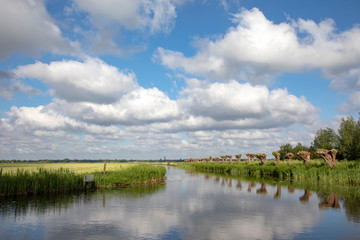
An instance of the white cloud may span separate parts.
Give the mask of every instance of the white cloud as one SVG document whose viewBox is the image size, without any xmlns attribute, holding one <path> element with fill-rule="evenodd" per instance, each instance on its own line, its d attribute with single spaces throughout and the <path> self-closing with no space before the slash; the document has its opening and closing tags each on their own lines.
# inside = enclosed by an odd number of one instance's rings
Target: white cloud
<svg viewBox="0 0 360 240">
<path fill-rule="evenodd" d="M 359 113 L 360 109 L 360 92 L 358 91 L 359 92 L 355 92 L 349 95 L 347 101 L 341 104 L 341 106 L 337 109 L 340 111 L 344 113 L 350 113 L 358 111 Z"/>
<path fill-rule="evenodd" d="M 112 24 L 116 24 L 130 30 L 147 30 L 152 33 L 159 32 L 164 32 L 166 33 L 171 31 L 174 25 L 176 17 L 176 7 L 174 2 L 170 0 L 135 0 L 131 1 L 123 0 L 106 0 L 101 2 L 94 0 L 73 0 L 79 8 L 87 12 L 90 14 L 93 24 L 97 26 L 108 26 Z"/>
<path fill-rule="evenodd" d="M 67 147 L 72 156 L 87 156 L 98 147 L 104 149 L 93 156 L 116 158 L 121 157 L 133 158 L 137 156 L 144 158 L 157 158 L 165 153 L 169 157 L 202 157 L 205 151 L 214 156 L 224 153 L 243 153 L 251 151 L 256 152 L 260 151 L 270 153 L 283 143 L 310 142 L 312 135 L 305 129 L 306 134 L 302 134 L 292 128 L 299 125 L 311 126 L 318 120 L 317 109 L 303 98 L 298 98 L 281 89 L 269 91 L 265 86 L 253 86 L 236 82 L 206 84 L 198 80 L 193 79 L 187 81 L 188 85 L 182 92 L 179 99 L 173 101 L 165 94 L 156 88 L 146 89 L 140 87 L 125 94 L 115 102 L 107 103 L 81 102 L 71 102 L 61 99 L 55 99 L 49 105 L 36 107 L 12 107 L 7 117 L 0 120 L 0 139 L 6 139 L 7 144 L 1 148 L 5 156 L 10 155 L 22 156 L 31 152 L 40 154 L 40 152 L 64 157 L 63 148 Z M 83 139 L 78 136 L 85 135 Z"/>
<path fill-rule="evenodd" d="M 179 116 L 180 112 L 176 101 L 172 100 L 162 92 L 155 88 L 147 89 L 139 88 L 126 94 L 116 102 L 109 104 L 101 104 L 85 102 L 75 104 L 64 101 L 57 101 L 55 105 L 59 109 L 66 114 L 86 122 L 99 124 L 102 125 L 115 125 L 119 124 L 124 125 L 142 125 L 154 122 L 158 122 L 169 121 Z"/>
<path fill-rule="evenodd" d="M 83 62 L 75 61 L 71 60 L 55 62 L 48 64 L 37 62 L 37 63 L 24 66 L 20 66 L 13 71 L 16 78 L 35 78 L 41 80 L 47 84 L 51 85 L 56 95 L 71 102 L 82 101 L 96 102 L 100 103 L 116 101 L 122 94 L 138 87 L 136 80 L 135 74 L 131 72 L 127 73 L 119 71 L 116 67 L 107 64 L 96 58 L 88 58 Z"/>
<path fill-rule="evenodd" d="M 0 71 L 0 97 L 7 99 L 5 100 L 10 100 L 15 92 L 22 92 L 26 93 L 30 95 L 36 95 L 41 94 L 39 90 L 32 87 L 24 84 L 20 81 L 16 80 L 13 79 L 13 74 L 4 71 Z"/>
<path fill-rule="evenodd" d="M 15 1 L 11 0 L 1 0 L 0 17 L 0 59 L 4 59 L 15 53 L 39 54 L 42 51 L 49 51 L 54 53 L 67 54 L 72 54 L 77 44 L 68 41 L 62 37 L 60 29 L 58 27 L 47 13 L 43 1 L 19 0 Z"/>
<path fill-rule="evenodd" d="M 322 69 L 325 75 L 337 75 L 359 66 L 360 58 L 360 46 L 358 42 L 360 38 L 360 28 L 356 26 L 349 30 L 338 33 L 332 20 L 328 19 L 324 20 L 318 24 L 311 20 L 302 20 L 292 21 L 275 24 L 266 18 L 260 10 L 255 8 L 251 10 L 243 9 L 240 13 L 234 15 L 234 21 L 237 25 L 229 29 L 225 35 L 219 37 L 215 40 L 204 39 L 200 41 L 197 54 L 192 57 L 186 57 L 180 52 L 158 48 L 156 55 L 162 64 L 172 69 L 179 69 L 187 73 L 214 79 L 228 80 L 241 78 L 255 83 L 264 82 L 284 72 L 297 72 L 309 69 Z"/>
<path fill-rule="evenodd" d="M 311 124 L 318 116 L 318 110 L 303 97 L 299 98 L 290 94 L 285 90 L 279 89 L 270 91 L 264 86 L 252 86 L 249 84 L 241 84 L 235 81 L 231 81 L 227 83 L 216 83 L 208 84 L 195 79 L 188 80 L 188 87 L 181 92 L 182 97 L 179 101 L 181 108 L 187 112 L 189 117 L 178 124 L 189 130 L 194 129 L 225 129 L 240 128 L 244 129 L 252 128 L 256 129 L 263 128 L 268 128 L 285 127 L 294 124 Z"/>
</svg>

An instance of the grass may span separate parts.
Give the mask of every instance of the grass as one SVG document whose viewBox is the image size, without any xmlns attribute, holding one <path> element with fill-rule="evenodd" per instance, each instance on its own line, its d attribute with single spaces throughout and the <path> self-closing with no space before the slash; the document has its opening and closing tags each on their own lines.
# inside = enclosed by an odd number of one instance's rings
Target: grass
<svg viewBox="0 0 360 240">
<path fill-rule="evenodd" d="M 250 177 L 273 178 L 281 180 L 302 181 L 308 181 L 341 185 L 360 185 L 360 164 L 355 162 L 338 162 L 335 167 L 331 168 L 324 161 L 314 160 L 305 165 L 301 161 L 283 162 L 279 165 L 274 162 L 268 161 L 266 165 L 262 165 L 258 162 L 251 163 L 243 162 L 239 164 L 232 164 L 224 163 L 226 164 L 206 163 L 189 163 L 178 165 L 181 167 L 190 169 L 207 171 L 212 172 L 225 173 L 233 175 L 250 176 Z"/>
<path fill-rule="evenodd" d="M 134 185 L 138 185 L 162 182 L 165 180 L 166 169 L 162 166 L 156 166 L 145 164 L 139 164 L 124 169 L 119 171 L 108 171 L 104 176 L 103 172 L 98 172 L 94 173 L 95 183 L 97 187 L 124 187 Z"/>
<path fill-rule="evenodd" d="M 10 166 L 6 166 L 9 164 L 0 164 L 0 168 L 3 168 L 0 178 L 0 196 L 35 194 L 41 193 L 56 192 L 79 190 L 83 190 L 83 179 L 85 174 L 94 174 L 94 181 L 93 186 L 99 188 L 104 188 L 125 187 L 135 185 L 150 184 L 164 181 L 166 172 L 165 167 L 142 164 L 106 163 L 106 174 L 103 173 L 104 163 L 70 163 L 66 164 L 62 163 L 40 164 L 30 164 L 17 164 Z"/>
<path fill-rule="evenodd" d="M 100 162 L 94 163 L 41 163 L 35 162 L 33 163 L 0 163 L 0 168 L 3 168 L 3 173 L 16 173 L 17 169 L 21 169 L 29 171 L 36 171 L 40 168 L 43 169 L 52 170 L 61 168 L 70 170 L 72 172 L 82 174 L 90 174 L 94 172 L 103 171 L 104 163 L 98 163 Z M 106 163 L 106 171 L 115 171 L 123 169 L 135 165 L 132 163 Z"/>
</svg>

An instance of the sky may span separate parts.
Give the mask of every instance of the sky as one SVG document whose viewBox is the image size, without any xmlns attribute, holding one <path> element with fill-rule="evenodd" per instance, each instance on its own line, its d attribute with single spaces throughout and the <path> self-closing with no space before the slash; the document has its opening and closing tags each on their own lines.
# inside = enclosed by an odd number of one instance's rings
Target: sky
<svg viewBox="0 0 360 240">
<path fill-rule="evenodd" d="M 180 159 L 252 153 L 267 153 L 271 158 L 271 152 L 279 150 L 279 146 L 288 143 L 294 146 L 298 143 L 309 146 L 320 128 L 330 127 L 337 131 L 343 117 L 352 116 L 358 120 L 360 108 L 360 0 L 299 1 L 290 0 L 102 0 L 0 0 L 0 159 L 162 159 Z"/>
</svg>

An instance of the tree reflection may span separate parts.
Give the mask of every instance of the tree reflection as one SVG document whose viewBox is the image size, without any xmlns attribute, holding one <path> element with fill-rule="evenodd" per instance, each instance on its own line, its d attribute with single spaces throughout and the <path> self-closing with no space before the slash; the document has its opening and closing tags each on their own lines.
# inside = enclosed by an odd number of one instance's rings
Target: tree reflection
<svg viewBox="0 0 360 240">
<path fill-rule="evenodd" d="M 242 190 L 242 184 L 240 180 L 238 180 L 237 183 L 236 188 Z"/>
<path fill-rule="evenodd" d="M 256 193 L 259 194 L 265 194 L 263 195 L 267 194 L 266 183 L 262 183 L 260 188 L 256 190 Z"/>
<path fill-rule="evenodd" d="M 321 201 L 321 203 L 319 203 L 319 207 L 320 209 L 329 208 L 340 209 L 340 206 L 338 198 L 338 194 L 334 192 L 332 192 L 329 196 Z"/>
<path fill-rule="evenodd" d="M 302 203 L 307 203 L 309 200 L 309 198 L 312 194 L 310 190 L 305 190 L 304 193 L 304 195 L 299 198 L 299 201 Z"/>
<path fill-rule="evenodd" d="M 277 185 L 277 190 L 274 196 L 275 199 L 277 199 L 281 198 L 281 192 L 282 188 L 281 185 Z"/>
<path fill-rule="evenodd" d="M 232 178 L 230 178 L 229 181 L 228 187 L 231 188 L 232 188 Z"/>
</svg>

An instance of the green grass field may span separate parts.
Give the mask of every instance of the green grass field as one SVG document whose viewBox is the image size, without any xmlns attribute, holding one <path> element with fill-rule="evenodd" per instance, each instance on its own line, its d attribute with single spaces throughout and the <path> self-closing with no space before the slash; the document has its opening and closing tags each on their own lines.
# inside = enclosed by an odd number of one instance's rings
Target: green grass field
<svg viewBox="0 0 360 240">
<path fill-rule="evenodd" d="M 3 173 L 16 173 L 17 169 L 20 169 L 28 171 L 35 171 L 41 168 L 41 169 L 54 170 L 62 168 L 63 169 L 67 169 L 72 172 L 82 174 L 88 174 L 103 171 L 104 163 L 98 163 L 100 162 L 94 163 L 39 163 L 35 162 L 33 163 L 0 163 L 0 169 L 3 168 Z M 134 165 L 134 163 L 106 163 L 106 171 L 117 171 L 128 167 Z"/>
</svg>

